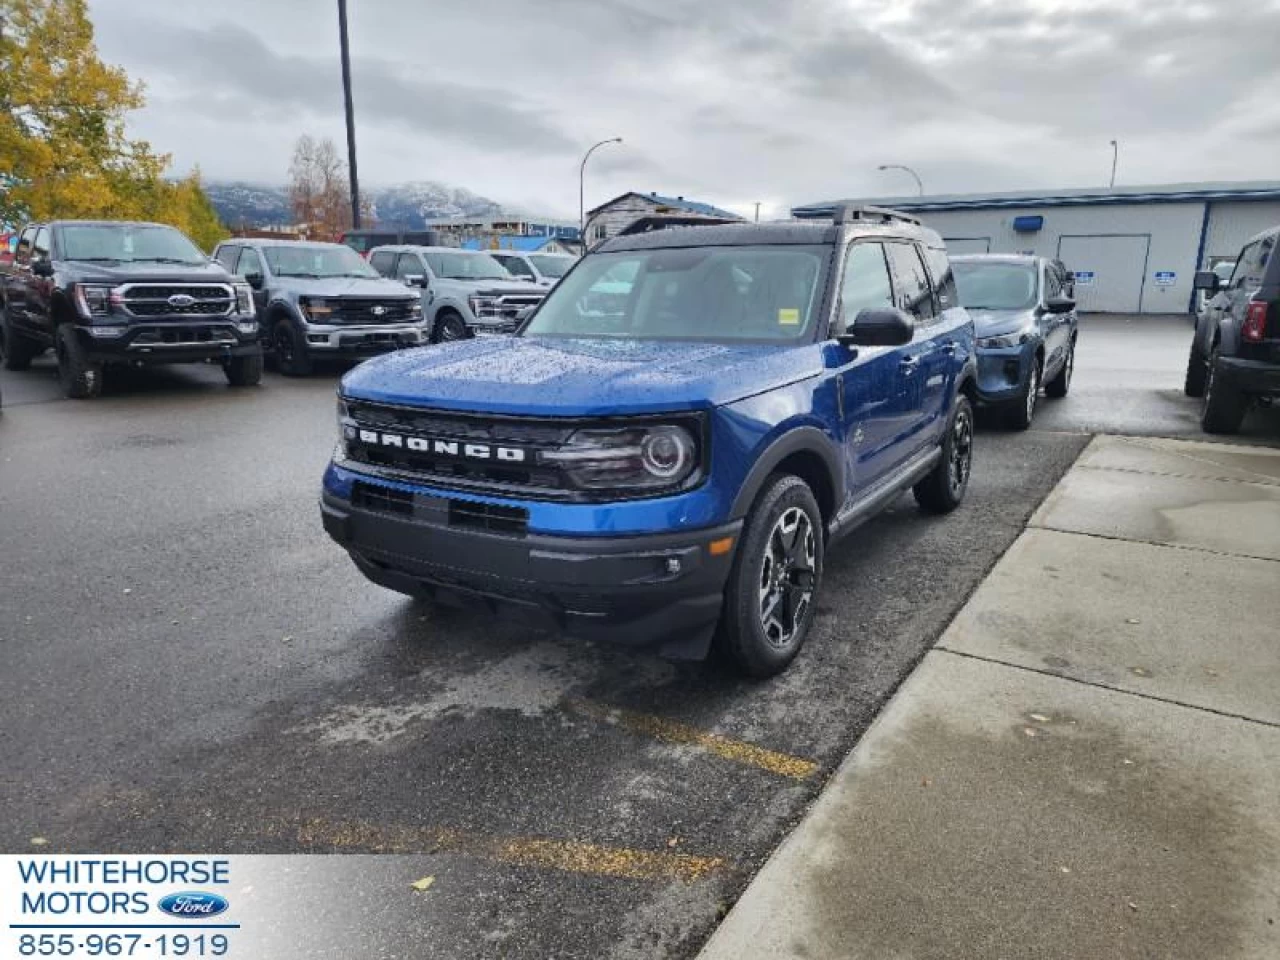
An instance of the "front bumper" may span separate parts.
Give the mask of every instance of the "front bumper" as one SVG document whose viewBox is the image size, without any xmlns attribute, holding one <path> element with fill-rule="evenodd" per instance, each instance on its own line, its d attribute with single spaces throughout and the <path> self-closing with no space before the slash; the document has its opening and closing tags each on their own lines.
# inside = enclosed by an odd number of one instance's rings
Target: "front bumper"
<svg viewBox="0 0 1280 960">
<path fill-rule="evenodd" d="M 1280 396 L 1280 363 L 1229 357 L 1219 357 L 1214 372 L 1214 379 L 1218 385 L 1252 395 L 1271 396 Z"/>
<path fill-rule="evenodd" d="M 418 346 L 429 342 L 428 330 L 424 322 L 374 325 L 328 325 L 306 324 L 304 332 L 308 350 L 335 354 L 367 355 Z"/>
<path fill-rule="evenodd" d="M 1017 400 L 1022 396 L 1034 362 L 1034 343 L 1015 347 L 996 349 L 977 348 L 978 399 L 981 404 L 996 405 Z"/>
<path fill-rule="evenodd" d="M 227 360 L 233 357 L 249 355 L 260 351 L 258 325 L 253 323 L 242 330 L 236 318 L 220 317 L 214 320 L 197 320 L 189 316 L 175 318 L 135 321 L 109 336 L 102 334 L 112 328 L 105 325 L 76 324 L 75 328 L 77 337 L 91 361 L 106 363 L 154 364 Z"/>
<path fill-rule="evenodd" d="M 519 532 L 497 533 L 475 526 L 478 501 L 420 494 L 390 510 L 375 506 L 377 496 L 347 500 L 325 490 L 320 506 L 326 532 L 349 552 L 359 568 L 371 581 L 399 592 L 453 602 L 474 601 L 498 612 L 586 638 L 658 649 L 667 656 L 704 657 L 721 610 L 723 590 L 731 569 L 741 523 L 677 533 L 619 537 L 557 536 Z M 713 556 L 709 544 L 732 537 L 732 548 Z"/>
</svg>

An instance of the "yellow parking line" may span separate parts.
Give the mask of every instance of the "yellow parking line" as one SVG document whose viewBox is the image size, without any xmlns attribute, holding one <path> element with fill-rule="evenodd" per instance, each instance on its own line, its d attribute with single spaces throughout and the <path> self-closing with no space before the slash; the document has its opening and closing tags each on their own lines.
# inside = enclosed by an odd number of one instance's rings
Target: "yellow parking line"
<svg viewBox="0 0 1280 960">
<path fill-rule="evenodd" d="M 312 818 L 298 827 L 297 840 L 305 846 L 350 849 L 379 853 L 449 853 L 473 856 L 509 864 L 576 873 L 644 880 L 669 879 L 692 883 L 722 870 L 727 864 L 722 858 L 604 846 L 592 843 L 536 838 L 494 838 L 446 828 L 394 826 L 385 827 L 362 821 L 332 822 Z"/>
<path fill-rule="evenodd" d="M 807 779 L 819 769 L 817 763 L 721 735 L 705 731 L 667 718 L 615 708 L 585 700 L 566 701 L 568 708 L 580 714 L 614 724 L 631 732 L 647 735 L 664 742 L 697 746 L 732 762 L 755 767 L 783 776 L 796 779 Z"/>
</svg>

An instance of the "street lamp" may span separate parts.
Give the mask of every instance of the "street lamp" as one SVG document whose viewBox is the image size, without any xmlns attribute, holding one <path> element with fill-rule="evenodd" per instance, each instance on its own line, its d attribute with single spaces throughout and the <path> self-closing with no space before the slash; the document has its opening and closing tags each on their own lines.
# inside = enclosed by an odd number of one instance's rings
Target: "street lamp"
<svg viewBox="0 0 1280 960">
<path fill-rule="evenodd" d="M 623 142 L 621 137 L 615 137 L 598 142 L 589 149 L 584 156 L 580 166 L 580 229 L 579 242 L 583 244 L 584 250 L 586 245 L 585 226 L 584 184 L 585 168 L 588 159 L 595 150 L 604 145 Z"/>
<path fill-rule="evenodd" d="M 1117 166 L 1118 164 L 1118 141 L 1113 139 L 1109 142 L 1113 149 L 1113 163 L 1109 188 L 1113 189 L 1115 184 Z"/>
<path fill-rule="evenodd" d="M 915 180 L 920 197 L 924 195 L 923 185 L 921 179 L 914 169 L 904 165 L 892 164 L 879 165 L 878 170 L 882 171 L 893 170 L 901 170 L 910 174 Z"/>
<path fill-rule="evenodd" d="M 340 43 L 341 69 L 344 92 L 345 113 L 353 229 L 359 229 L 361 225 L 353 109 L 350 71 L 346 0 L 338 0 Z"/>
</svg>

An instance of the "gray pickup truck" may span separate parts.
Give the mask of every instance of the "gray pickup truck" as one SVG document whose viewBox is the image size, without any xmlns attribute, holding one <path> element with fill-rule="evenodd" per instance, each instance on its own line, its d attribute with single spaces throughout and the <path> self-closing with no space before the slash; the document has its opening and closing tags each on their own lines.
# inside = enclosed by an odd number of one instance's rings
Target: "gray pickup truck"
<svg viewBox="0 0 1280 960">
<path fill-rule="evenodd" d="M 378 247 L 371 251 L 369 262 L 381 275 L 421 289 L 423 310 L 432 342 L 457 340 L 479 335 L 511 334 L 518 328 L 522 312 L 539 304 L 548 292 L 548 288 L 516 280 L 490 254 L 451 248 L 397 245 Z"/>
</svg>

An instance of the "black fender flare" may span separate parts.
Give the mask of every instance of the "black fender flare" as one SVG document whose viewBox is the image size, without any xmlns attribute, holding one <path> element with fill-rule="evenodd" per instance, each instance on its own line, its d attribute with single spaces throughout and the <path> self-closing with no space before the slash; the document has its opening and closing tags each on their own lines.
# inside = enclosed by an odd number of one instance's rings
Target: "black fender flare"
<svg viewBox="0 0 1280 960">
<path fill-rule="evenodd" d="M 730 514 L 732 520 L 740 519 L 746 515 L 768 478 L 782 461 L 793 454 L 802 452 L 816 455 L 824 463 L 835 499 L 834 507 L 838 509 L 844 494 L 844 467 L 840 452 L 829 436 L 816 427 L 807 425 L 790 430 L 775 440 L 760 456 L 749 471 L 734 500 Z"/>
</svg>

